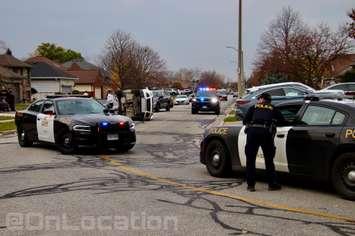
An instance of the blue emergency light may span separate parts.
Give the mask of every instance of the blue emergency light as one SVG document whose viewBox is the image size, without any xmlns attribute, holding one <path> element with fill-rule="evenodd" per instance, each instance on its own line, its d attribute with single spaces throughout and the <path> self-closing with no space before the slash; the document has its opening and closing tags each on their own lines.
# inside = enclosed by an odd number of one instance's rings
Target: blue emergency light
<svg viewBox="0 0 355 236">
<path fill-rule="evenodd" d="M 102 128 L 108 128 L 109 126 L 109 122 L 105 121 L 101 121 L 99 124 L 99 127 Z"/>
</svg>

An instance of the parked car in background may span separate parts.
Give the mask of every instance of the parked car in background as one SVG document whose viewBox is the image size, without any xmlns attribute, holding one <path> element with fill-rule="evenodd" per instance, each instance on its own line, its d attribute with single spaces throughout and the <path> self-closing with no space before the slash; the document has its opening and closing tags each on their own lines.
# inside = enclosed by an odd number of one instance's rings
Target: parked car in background
<svg viewBox="0 0 355 236">
<path fill-rule="evenodd" d="M 175 104 L 178 105 L 186 105 L 190 103 L 189 100 L 188 96 L 186 95 L 177 95 L 175 99 Z"/>
<path fill-rule="evenodd" d="M 272 97 L 272 104 L 275 105 L 281 102 L 292 100 L 304 100 L 305 97 L 310 96 L 315 96 L 321 99 L 340 99 L 344 98 L 344 92 L 338 90 L 336 91 L 317 91 L 310 87 L 304 84 L 296 82 L 287 82 L 283 83 L 279 83 L 266 85 L 250 88 L 248 89 L 248 93 L 240 99 L 237 99 L 236 104 L 236 115 L 243 118 L 248 109 L 252 106 L 256 104 L 258 96 L 265 92 L 269 93 Z"/>
<path fill-rule="evenodd" d="M 166 111 L 170 111 L 171 106 L 171 102 L 170 95 L 169 95 L 163 90 L 151 90 L 153 93 L 153 108 L 155 112 L 159 112 L 161 109 L 165 109 Z"/>
<path fill-rule="evenodd" d="M 351 98 L 351 99 L 355 98 L 355 82 L 349 82 L 345 83 L 340 83 L 329 86 L 323 89 L 322 91 L 327 91 L 332 90 L 330 91 L 339 90 L 344 91 L 344 94 L 346 98 Z"/>
</svg>

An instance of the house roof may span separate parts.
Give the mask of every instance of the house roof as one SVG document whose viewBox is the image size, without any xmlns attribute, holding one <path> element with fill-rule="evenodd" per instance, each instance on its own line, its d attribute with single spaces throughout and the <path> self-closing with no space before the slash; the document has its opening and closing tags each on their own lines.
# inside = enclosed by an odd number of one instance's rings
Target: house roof
<svg viewBox="0 0 355 236">
<path fill-rule="evenodd" d="M 45 78 L 76 78 L 75 76 L 67 72 L 58 64 L 45 57 L 34 57 L 29 59 L 25 61 L 32 65 L 31 77 L 34 78 L 38 77 Z"/>
<path fill-rule="evenodd" d="M 334 77 L 341 75 L 343 72 L 348 70 L 349 68 L 350 67 L 355 66 L 355 54 L 348 54 L 337 57 L 331 64 L 332 64 L 332 72 Z"/>
<path fill-rule="evenodd" d="M 100 82 L 99 77 L 99 71 L 97 70 L 77 70 L 73 71 L 68 71 L 69 73 L 74 75 L 80 79 L 75 83 L 78 84 L 93 84 L 98 83 Z"/>
<path fill-rule="evenodd" d="M 31 66 L 29 64 L 25 63 L 11 55 L 12 54 L 1 54 L 0 57 L 0 66 L 7 67 L 21 67 L 30 68 Z"/>
<path fill-rule="evenodd" d="M 70 70 L 91 70 L 100 69 L 97 66 L 83 59 L 73 59 L 73 60 L 63 63 L 62 65 L 65 69 Z"/>
<path fill-rule="evenodd" d="M 10 70 L 4 67 L 0 66 L 0 77 L 7 78 L 22 78 L 22 76 L 21 76 L 18 74 L 17 74 Z"/>
</svg>

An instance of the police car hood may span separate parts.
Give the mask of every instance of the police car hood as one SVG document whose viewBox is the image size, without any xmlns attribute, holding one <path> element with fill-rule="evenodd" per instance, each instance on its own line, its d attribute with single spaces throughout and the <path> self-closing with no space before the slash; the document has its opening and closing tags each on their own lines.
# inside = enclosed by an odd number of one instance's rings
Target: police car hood
<svg viewBox="0 0 355 236">
<path fill-rule="evenodd" d="M 118 123 L 123 121 L 124 122 L 131 122 L 133 121 L 129 118 L 125 116 L 117 115 L 94 114 L 88 114 L 86 115 L 74 115 L 70 117 L 71 119 L 71 123 L 74 124 L 84 124 L 92 126 L 95 126 L 101 122 L 105 122 L 104 121 L 108 122 L 112 124 Z"/>
</svg>

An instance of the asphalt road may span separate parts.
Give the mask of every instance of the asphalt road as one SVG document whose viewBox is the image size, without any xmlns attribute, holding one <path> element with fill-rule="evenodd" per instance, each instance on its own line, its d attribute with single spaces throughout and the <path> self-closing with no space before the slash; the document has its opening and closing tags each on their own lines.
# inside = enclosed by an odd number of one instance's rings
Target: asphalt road
<svg viewBox="0 0 355 236">
<path fill-rule="evenodd" d="M 85 150 L 75 155 L 62 155 L 53 147 L 41 145 L 29 148 L 19 148 L 15 135 L 1 136 L 0 141 L 0 235 L 241 235 L 355 235 L 355 223 L 347 222 L 349 218 L 355 219 L 355 203 L 341 199 L 322 183 L 314 183 L 304 180 L 282 176 L 283 190 L 276 192 L 269 192 L 262 174 L 258 177 L 257 191 L 253 193 L 247 192 L 242 173 L 225 179 L 211 177 L 199 162 L 199 144 L 204 129 L 215 122 L 217 117 L 212 114 L 191 115 L 189 106 L 176 106 L 169 112 L 158 112 L 152 121 L 137 124 L 137 146 L 127 154 L 120 154 L 115 152 L 97 153 L 93 150 Z"/>
</svg>

